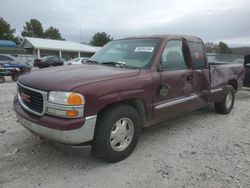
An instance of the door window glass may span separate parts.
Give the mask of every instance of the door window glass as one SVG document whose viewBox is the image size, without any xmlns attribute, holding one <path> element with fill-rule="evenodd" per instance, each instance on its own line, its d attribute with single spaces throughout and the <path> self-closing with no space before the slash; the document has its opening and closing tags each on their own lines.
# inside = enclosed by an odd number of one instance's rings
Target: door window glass
<svg viewBox="0 0 250 188">
<path fill-rule="evenodd" d="M 182 70 L 187 68 L 185 62 L 185 60 L 183 54 L 183 44 L 181 40 L 172 40 L 168 42 L 163 52 L 162 57 L 162 68 L 165 70 Z"/>
</svg>

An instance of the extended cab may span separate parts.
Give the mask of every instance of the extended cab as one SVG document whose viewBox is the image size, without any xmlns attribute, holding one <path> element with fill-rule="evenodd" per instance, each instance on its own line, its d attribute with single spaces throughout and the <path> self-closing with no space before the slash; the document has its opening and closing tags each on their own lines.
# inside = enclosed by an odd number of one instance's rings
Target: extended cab
<svg viewBox="0 0 250 188">
<path fill-rule="evenodd" d="M 18 93 L 14 99 L 14 109 L 18 119 L 22 125 L 36 135 L 47 140 L 68 145 L 92 144 L 94 153 L 108 161 L 115 162 L 123 159 L 131 153 L 137 144 L 141 128 L 151 126 L 177 116 L 203 107 L 211 103 L 215 103 L 215 109 L 218 113 L 227 114 L 233 109 L 236 91 L 241 88 L 245 71 L 242 64 L 215 64 L 208 65 L 203 43 L 201 39 L 189 36 L 165 35 L 162 36 L 138 37 L 115 40 L 107 44 L 89 60 L 86 64 L 69 67 L 60 67 L 34 71 L 19 77 L 18 84 Z"/>
</svg>

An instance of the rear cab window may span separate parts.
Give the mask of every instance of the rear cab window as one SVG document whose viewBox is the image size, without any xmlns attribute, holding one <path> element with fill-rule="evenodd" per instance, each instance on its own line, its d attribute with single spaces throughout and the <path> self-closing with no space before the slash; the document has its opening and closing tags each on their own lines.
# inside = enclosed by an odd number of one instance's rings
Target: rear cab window
<svg viewBox="0 0 250 188">
<path fill-rule="evenodd" d="M 203 44 L 198 42 L 188 42 L 189 50 L 190 48 L 190 53 L 192 61 L 193 67 L 195 69 L 200 69 L 206 66 L 206 62 L 205 55 L 203 48 Z"/>
</svg>

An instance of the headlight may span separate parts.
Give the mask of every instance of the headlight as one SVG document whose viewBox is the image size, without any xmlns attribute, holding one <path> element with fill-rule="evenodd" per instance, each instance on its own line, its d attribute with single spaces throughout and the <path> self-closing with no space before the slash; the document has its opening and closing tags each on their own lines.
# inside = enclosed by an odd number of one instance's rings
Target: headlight
<svg viewBox="0 0 250 188">
<path fill-rule="evenodd" d="M 84 105 L 85 103 L 84 97 L 81 94 L 72 92 L 68 92 L 54 91 L 50 91 L 49 94 L 48 101 L 52 103 L 60 104 L 65 105 L 69 105 L 73 106 Z"/>
<path fill-rule="evenodd" d="M 61 117 L 72 118 L 74 118 L 83 117 L 85 100 L 83 95 L 73 92 L 72 92 L 52 91 L 50 91 L 48 96 L 47 111 L 47 113 L 53 115 Z"/>
</svg>

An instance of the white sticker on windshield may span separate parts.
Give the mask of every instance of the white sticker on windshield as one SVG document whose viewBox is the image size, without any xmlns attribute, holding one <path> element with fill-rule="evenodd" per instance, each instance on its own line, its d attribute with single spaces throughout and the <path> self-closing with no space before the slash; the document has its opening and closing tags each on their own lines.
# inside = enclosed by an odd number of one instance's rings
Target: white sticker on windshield
<svg viewBox="0 0 250 188">
<path fill-rule="evenodd" d="M 154 48 L 155 47 L 136 47 L 134 51 L 135 52 L 153 52 Z"/>
</svg>

